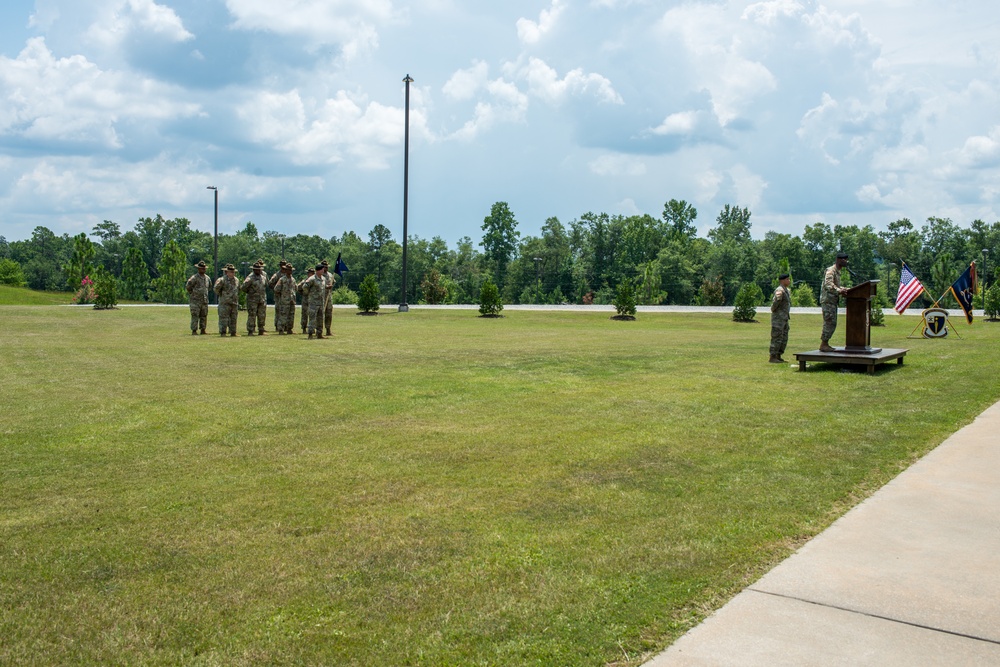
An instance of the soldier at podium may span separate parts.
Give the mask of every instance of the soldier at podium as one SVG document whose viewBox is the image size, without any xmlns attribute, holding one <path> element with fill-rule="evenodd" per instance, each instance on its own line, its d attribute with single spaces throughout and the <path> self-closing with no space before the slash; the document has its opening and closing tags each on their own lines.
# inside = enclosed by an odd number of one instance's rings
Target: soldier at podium
<svg viewBox="0 0 1000 667">
<path fill-rule="evenodd" d="M 826 269 L 821 289 L 821 303 L 823 319 L 823 325 L 821 337 L 821 344 L 819 350 L 823 352 L 834 352 L 835 350 L 829 343 L 837 327 L 838 308 L 840 297 L 848 291 L 840 285 L 840 276 L 842 268 L 848 266 L 848 253 L 841 252 L 837 254 L 835 264 Z"/>
</svg>

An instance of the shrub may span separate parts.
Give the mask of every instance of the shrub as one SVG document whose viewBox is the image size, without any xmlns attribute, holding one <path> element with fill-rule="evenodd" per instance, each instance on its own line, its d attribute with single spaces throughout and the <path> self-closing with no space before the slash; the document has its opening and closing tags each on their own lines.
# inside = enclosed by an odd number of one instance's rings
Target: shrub
<svg viewBox="0 0 1000 667">
<path fill-rule="evenodd" d="M 74 295 L 71 300 L 72 303 L 81 305 L 94 303 L 96 296 L 94 289 L 94 284 L 89 275 L 83 277 L 80 288 Z"/>
<path fill-rule="evenodd" d="M 331 292 L 332 303 L 340 305 L 352 304 L 356 304 L 358 300 L 358 294 L 345 286 L 341 286 Z"/>
<path fill-rule="evenodd" d="M 16 261 L 11 259 L 4 258 L 0 260 L 0 284 L 9 285 L 16 287 L 23 287 L 27 285 L 24 273 L 20 264 Z"/>
<path fill-rule="evenodd" d="M 481 287 L 479 312 L 484 316 L 498 316 L 503 309 L 503 304 L 497 287 L 491 278 L 487 278 Z"/>
<path fill-rule="evenodd" d="M 708 306 L 720 306 L 725 305 L 724 286 L 720 276 L 714 279 L 706 278 L 703 282 L 699 291 L 700 295 L 701 305 Z"/>
<path fill-rule="evenodd" d="M 992 321 L 996 321 L 1000 315 L 1000 281 L 998 281 L 986 291 L 984 309 L 986 318 Z"/>
<path fill-rule="evenodd" d="M 872 303 L 870 326 L 885 326 L 885 316 L 882 308 L 889 306 L 884 291 L 878 291 Z"/>
<path fill-rule="evenodd" d="M 739 322 L 755 322 L 756 309 L 763 299 L 763 294 L 759 286 L 754 283 L 744 283 L 740 288 L 735 298 L 735 306 L 733 312 L 733 320 Z"/>
<path fill-rule="evenodd" d="M 381 297 L 379 285 L 375 274 L 368 274 L 362 281 L 359 287 L 359 291 L 356 303 L 359 310 L 363 312 L 376 312 L 379 310 Z"/>
<path fill-rule="evenodd" d="M 94 305 L 94 309 L 112 309 L 116 308 L 118 301 L 118 280 L 109 272 L 99 268 L 94 279 L 94 290 L 95 294 Z"/>
<path fill-rule="evenodd" d="M 792 305 L 798 307 L 817 307 L 817 302 L 813 290 L 809 285 L 803 282 L 792 291 Z"/>
<path fill-rule="evenodd" d="M 618 285 L 612 303 L 615 307 L 619 317 L 625 316 L 630 317 L 634 317 L 636 313 L 636 287 L 634 282 L 630 279 L 622 279 Z"/>
<path fill-rule="evenodd" d="M 442 283 L 442 279 L 438 270 L 434 269 L 424 276 L 421 286 L 421 290 L 423 294 L 424 300 L 427 304 L 434 305 L 441 304 L 445 302 L 448 292 L 447 288 Z"/>
</svg>

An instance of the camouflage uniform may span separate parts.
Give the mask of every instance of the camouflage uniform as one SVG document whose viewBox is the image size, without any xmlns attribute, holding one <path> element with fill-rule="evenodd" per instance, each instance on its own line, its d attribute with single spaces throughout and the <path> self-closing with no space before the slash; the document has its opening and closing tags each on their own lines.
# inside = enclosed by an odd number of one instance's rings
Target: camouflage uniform
<svg viewBox="0 0 1000 667">
<path fill-rule="evenodd" d="M 779 285 L 773 293 L 771 307 L 771 333 L 770 356 L 780 358 L 783 354 L 787 345 L 789 328 L 790 308 L 790 293 L 787 287 Z"/>
<path fill-rule="evenodd" d="M 208 295 L 211 284 L 210 278 L 205 273 L 194 273 L 186 283 L 185 288 L 189 295 L 189 305 L 191 317 L 191 330 L 193 334 L 200 330 L 201 335 L 206 333 L 208 307 Z"/>
<path fill-rule="evenodd" d="M 247 321 L 247 331 L 249 335 L 254 335 L 255 327 L 259 327 L 261 336 L 265 333 L 266 309 L 266 294 L 267 276 L 262 270 L 259 274 L 255 272 L 248 275 L 240 287 L 240 290 L 246 293 Z"/>
<path fill-rule="evenodd" d="M 238 306 L 239 284 L 235 276 L 225 275 L 217 280 L 214 286 L 214 290 L 217 296 L 218 302 L 219 328 L 220 334 L 224 336 L 227 332 L 232 336 L 237 336 L 236 330 Z"/>
<path fill-rule="evenodd" d="M 311 268 L 307 277 L 296 284 L 296 293 L 301 297 L 300 301 L 301 307 L 301 332 L 306 333 L 308 322 L 308 301 L 304 289 L 306 283 L 309 277 L 313 276 L 313 271 Z"/>
<path fill-rule="evenodd" d="M 840 269 L 836 263 L 826 269 L 821 289 L 821 295 L 820 299 L 823 317 L 823 325 L 821 337 L 821 341 L 828 343 L 837 328 L 838 310 L 840 295 Z"/>
<path fill-rule="evenodd" d="M 316 332 L 318 338 L 323 338 L 323 322 L 327 283 L 326 277 L 317 273 L 308 279 L 303 287 L 303 291 L 308 307 L 308 332 L 310 337 Z"/>
<path fill-rule="evenodd" d="M 281 273 L 274 287 L 275 305 L 275 325 L 279 334 L 288 333 L 293 333 L 296 291 L 296 284 L 292 275 Z"/>
<path fill-rule="evenodd" d="M 331 336 L 332 317 L 333 313 L 332 294 L 333 287 L 335 283 L 335 276 L 329 273 L 329 269 L 328 269 L 325 277 L 327 281 L 327 286 L 325 291 L 324 314 L 324 320 L 327 336 Z"/>
</svg>

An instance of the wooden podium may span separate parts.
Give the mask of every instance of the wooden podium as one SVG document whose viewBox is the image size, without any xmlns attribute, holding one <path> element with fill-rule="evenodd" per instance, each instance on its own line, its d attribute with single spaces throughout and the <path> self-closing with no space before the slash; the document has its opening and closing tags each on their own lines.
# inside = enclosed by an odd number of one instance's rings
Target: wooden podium
<svg viewBox="0 0 1000 667">
<path fill-rule="evenodd" d="M 874 354 L 881 352 L 881 348 L 871 348 L 870 340 L 871 302 L 877 291 L 878 280 L 872 280 L 860 284 L 848 290 L 846 294 L 846 341 L 845 352 L 857 354 Z"/>
</svg>

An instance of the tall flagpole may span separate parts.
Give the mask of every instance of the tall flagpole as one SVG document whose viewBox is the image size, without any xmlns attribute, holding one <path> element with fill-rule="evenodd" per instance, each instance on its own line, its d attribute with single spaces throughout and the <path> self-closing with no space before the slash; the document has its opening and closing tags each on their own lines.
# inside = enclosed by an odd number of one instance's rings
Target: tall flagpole
<svg viewBox="0 0 1000 667">
<path fill-rule="evenodd" d="M 400 304 L 398 310 L 400 312 L 408 312 L 407 297 L 407 244 L 408 230 L 407 226 L 408 204 L 408 157 L 409 135 L 409 107 L 410 85 L 414 80 L 407 74 L 403 81 L 405 85 L 405 118 L 404 141 L 404 174 L 403 197 L 403 223 L 402 268 L 402 288 Z"/>
</svg>

